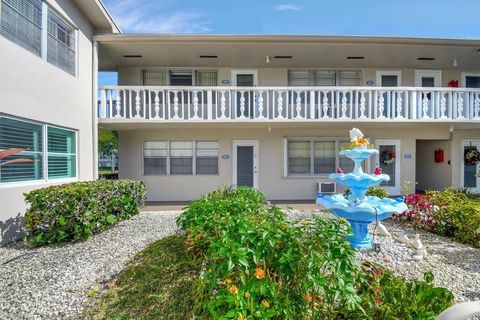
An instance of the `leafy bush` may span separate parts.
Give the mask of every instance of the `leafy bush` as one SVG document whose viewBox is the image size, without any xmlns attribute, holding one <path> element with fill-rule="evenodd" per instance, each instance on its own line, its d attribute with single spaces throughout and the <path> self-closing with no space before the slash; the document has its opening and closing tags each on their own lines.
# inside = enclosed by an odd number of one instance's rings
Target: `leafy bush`
<svg viewBox="0 0 480 320">
<path fill-rule="evenodd" d="M 480 247 L 480 199 L 461 191 L 450 188 L 448 188 L 441 192 L 437 191 L 428 191 L 425 195 L 415 194 L 410 195 L 404 199 L 409 209 L 409 210 L 401 214 L 394 214 L 393 216 L 397 221 L 409 223 L 415 226 L 446 236 L 452 237 L 458 241 Z"/>
<path fill-rule="evenodd" d="M 453 304 L 454 297 L 452 293 L 446 289 L 433 286 L 434 275 L 430 272 L 425 273 L 424 278 L 425 281 L 414 280 L 410 282 L 406 282 L 403 278 L 396 276 L 390 271 L 378 266 L 365 262 L 362 266 L 366 272 L 367 278 L 366 284 L 361 290 L 361 295 L 363 299 L 363 306 L 369 316 L 368 319 L 400 319 L 405 320 L 416 319 L 433 320 L 439 314 Z"/>
<path fill-rule="evenodd" d="M 241 188 L 229 189 L 218 190 L 195 201 L 186 208 L 177 221 L 187 232 L 187 249 L 194 263 L 202 268 L 201 276 L 195 283 L 194 295 L 195 299 L 194 314 L 201 319 L 363 319 L 376 310 L 374 297 L 368 292 L 369 280 L 355 256 L 355 251 L 343 237 L 350 232 L 348 223 L 343 219 L 324 220 L 313 216 L 313 222 L 288 221 L 284 212 L 274 206 L 264 205 L 265 197 L 254 189 Z M 405 300 L 407 306 L 411 301 Z"/>
<path fill-rule="evenodd" d="M 365 194 L 367 196 L 373 196 L 381 198 L 388 198 L 389 196 L 387 190 L 379 186 L 370 186 Z M 348 196 L 350 193 L 350 191 L 348 187 L 347 186 L 344 190 L 344 196 Z"/>
<path fill-rule="evenodd" d="M 68 241 L 85 240 L 95 233 L 107 229 L 118 222 L 129 218 L 139 213 L 138 207 L 144 203 L 146 187 L 142 181 L 125 180 L 113 181 L 97 180 L 99 181 L 82 182 L 53 186 L 35 190 L 25 194 L 25 200 L 30 206 L 25 215 L 26 221 L 26 241 L 35 246 Z"/>
</svg>

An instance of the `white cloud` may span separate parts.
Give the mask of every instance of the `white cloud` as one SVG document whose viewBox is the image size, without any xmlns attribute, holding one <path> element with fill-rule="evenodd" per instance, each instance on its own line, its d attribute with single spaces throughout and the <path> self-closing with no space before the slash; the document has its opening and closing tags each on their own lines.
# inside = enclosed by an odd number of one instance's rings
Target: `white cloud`
<svg viewBox="0 0 480 320">
<path fill-rule="evenodd" d="M 210 22 L 206 20 L 202 14 L 194 11 L 187 11 L 158 14 L 163 10 L 157 1 L 154 3 L 145 2 L 140 5 L 138 1 L 132 0 L 121 0 L 113 2 L 109 9 L 120 28 L 123 32 L 146 33 L 205 33 L 210 31 L 209 24 Z"/>
<path fill-rule="evenodd" d="M 297 11 L 301 10 L 301 7 L 291 4 L 280 4 L 276 6 L 273 8 L 277 11 Z"/>
</svg>

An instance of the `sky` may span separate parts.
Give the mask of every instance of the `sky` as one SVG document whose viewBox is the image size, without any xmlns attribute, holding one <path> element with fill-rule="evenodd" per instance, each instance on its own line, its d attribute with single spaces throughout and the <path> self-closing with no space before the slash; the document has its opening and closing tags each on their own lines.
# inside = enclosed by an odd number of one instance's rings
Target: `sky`
<svg viewBox="0 0 480 320">
<path fill-rule="evenodd" d="M 480 0 L 307 0 L 303 1 L 257 0 L 103 0 L 106 6 L 123 33 L 180 33 L 243 34 L 277 34 L 400 36 L 480 39 Z M 100 74 L 100 84 L 115 84 L 115 74 Z"/>
</svg>

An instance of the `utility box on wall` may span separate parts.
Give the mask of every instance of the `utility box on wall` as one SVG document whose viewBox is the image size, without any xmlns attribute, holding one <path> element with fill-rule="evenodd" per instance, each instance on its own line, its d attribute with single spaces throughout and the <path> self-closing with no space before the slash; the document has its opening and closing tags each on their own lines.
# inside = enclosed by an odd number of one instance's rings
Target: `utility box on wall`
<svg viewBox="0 0 480 320">
<path fill-rule="evenodd" d="M 437 163 L 443 163 L 444 161 L 444 150 L 442 149 L 435 149 L 434 152 L 434 161 Z"/>
</svg>

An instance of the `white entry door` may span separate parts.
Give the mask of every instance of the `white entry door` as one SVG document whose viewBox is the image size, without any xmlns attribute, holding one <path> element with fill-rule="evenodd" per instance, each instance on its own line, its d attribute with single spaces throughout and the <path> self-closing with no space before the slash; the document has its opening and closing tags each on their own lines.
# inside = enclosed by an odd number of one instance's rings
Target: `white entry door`
<svg viewBox="0 0 480 320">
<path fill-rule="evenodd" d="M 440 87 L 441 85 L 441 71 L 439 70 L 415 70 L 415 86 L 418 87 Z"/>
<path fill-rule="evenodd" d="M 236 92 L 236 97 L 235 101 L 236 105 L 236 118 L 248 118 L 252 119 L 258 114 L 257 105 L 257 101 L 258 97 L 256 92 L 251 90 L 246 89 L 244 90 L 240 90 Z M 232 86 L 239 87 L 256 87 L 258 84 L 258 70 L 245 70 L 231 70 Z"/>
<path fill-rule="evenodd" d="M 467 152 L 473 148 L 477 148 L 480 152 L 480 141 L 478 140 L 473 141 L 467 140 L 463 140 L 462 143 L 462 150 L 461 157 L 462 161 L 461 170 L 461 177 L 462 187 L 467 188 L 475 192 L 480 192 L 480 162 L 475 165 L 466 164 L 464 158 Z"/>
<path fill-rule="evenodd" d="M 382 169 L 383 173 L 390 176 L 390 180 L 382 183 L 380 186 L 386 189 L 390 195 L 400 195 L 400 179 L 401 175 L 400 168 L 400 161 L 401 157 L 400 148 L 400 140 L 376 140 L 376 147 L 379 153 L 376 157 L 376 167 Z"/>
<path fill-rule="evenodd" d="M 233 184 L 237 186 L 245 186 L 258 189 L 259 181 L 259 144 L 258 140 L 233 140 L 232 160 L 233 176 Z"/>
</svg>

